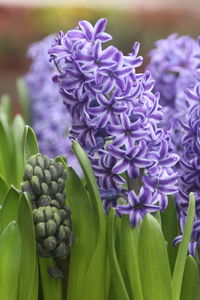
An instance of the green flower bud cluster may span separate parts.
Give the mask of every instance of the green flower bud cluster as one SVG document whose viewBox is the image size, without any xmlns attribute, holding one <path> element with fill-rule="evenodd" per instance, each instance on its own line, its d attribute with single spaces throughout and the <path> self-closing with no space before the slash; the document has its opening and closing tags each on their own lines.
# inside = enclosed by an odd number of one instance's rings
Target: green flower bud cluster
<svg viewBox="0 0 200 300">
<path fill-rule="evenodd" d="M 66 171 L 61 163 L 49 158 L 44 155 L 39 154 L 32 156 L 28 159 L 27 164 L 24 171 L 24 181 L 21 187 L 23 192 L 27 192 L 29 196 L 33 203 L 33 207 L 48 206 L 48 205 L 57 207 L 58 208 L 62 208 L 65 202 L 66 196 L 64 189 L 65 189 Z"/>
<path fill-rule="evenodd" d="M 39 255 L 45 257 L 53 256 L 59 259 L 65 259 L 69 255 L 72 242 L 71 222 L 70 217 L 70 211 L 65 209 L 57 209 L 56 207 L 44 206 L 33 210 L 33 214 L 35 225 L 36 230 L 37 250 Z"/>
<path fill-rule="evenodd" d="M 52 256 L 59 259 L 65 259 L 68 257 L 72 243 L 73 238 L 70 211 L 68 207 L 66 207 L 65 202 L 66 197 L 65 190 L 66 171 L 63 166 L 63 164 L 47 157 L 46 155 L 38 154 L 29 158 L 25 167 L 24 176 L 24 181 L 21 185 L 22 191 L 27 193 L 32 202 L 34 223 L 35 223 L 36 237 L 38 255 L 44 257 L 48 257 Z"/>
</svg>

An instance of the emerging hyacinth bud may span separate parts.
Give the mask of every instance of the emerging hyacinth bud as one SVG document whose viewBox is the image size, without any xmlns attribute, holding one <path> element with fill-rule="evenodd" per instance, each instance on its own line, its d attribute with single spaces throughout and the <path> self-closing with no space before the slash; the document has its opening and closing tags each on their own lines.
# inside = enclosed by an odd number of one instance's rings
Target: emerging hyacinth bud
<svg viewBox="0 0 200 300">
<path fill-rule="evenodd" d="M 63 208 L 66 196 L 64 189 L 65 188 L 66 172 L 61 162 L 57 162 L 51 159 L 44 155 L 38 154 L 33 156 L 28 159 L 27 164 L 25 168 L 24 175 L 24 181 L 22 184 L 22 191 L 27 192 L 29 196 L 33 203 L 33 207 L 36 208 L 42 206 L 54 206 L 58 208 Z"/>
<path fill-rule="evenodd" d="M 45 206 L 44 207 L 40 207 L 33 210 L 33 214 L 36 231 L 36 237 L 38 254 L 43 257 L 48 257 L 52 256 L 59 259 L 64 259 L 68 257 L 72 243 L 73 239 L 73 235 L 71 229 L 71 225 L 70 212 L 68 208 L 63 209 L 59 209 L 55 207 Z"/>
<path fill-rule="evenodd" d="M 36 154 L 28 159 L 25 167 L 24 176 L 24 181 L 21 185 L 22 191 L 27 193 L 29 198 L 32 202 L 33 210 L 33 215 L 36 235 L 37 249 L 39 256 L 46 257 L 52 256 L 58 259 L 66 259 L 69 255 L 73 239 L 71 219 L 71 214 L 69 209 L 65 204 L 66 195 L 65 190 L 66 171 L 61 163 L 40 154 Z"/>
</svg>

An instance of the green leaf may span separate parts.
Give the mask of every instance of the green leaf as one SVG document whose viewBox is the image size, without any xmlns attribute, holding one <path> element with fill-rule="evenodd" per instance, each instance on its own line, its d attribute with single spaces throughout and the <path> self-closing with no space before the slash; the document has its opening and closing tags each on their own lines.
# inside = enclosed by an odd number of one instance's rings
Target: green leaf
<svg viewBox="0 0 200 300">
<path fill-rule="evenodd" d="M 173 275 L 172 280 L 172 299 L 175 300 L 179 300 L 181 291 L 182 282 L 184 271 L 186 260 L 188 249 L 188 247 L 191 235 L 194 220 L 195 208 L 195 201 L 194 194 L 190 192 L 190 198 L 188 212 L 186 222 L 182 239 L 181 243 L 180 243 L 178 252 L 177 256 Z"/>
<path fill-rule="evenodd" d="M 19 186 L 21 181 L 22 181 L 24 169 L 23 162 L 23 137 L 25 124 L 23 118 L 19 115 L 18 115 L 14 118 L 12 126 L 13 136 L 14 146 L 14 150 L 15 156 L 14 154 L 13 160 L 13 162 L 15 157 L 15 176 L 16 178 L 15 183 L 18 188 Z"/>
<path fill-rule="evenodd" d="M 110 264 L 111 268 L 111 273 L 112 289 L 114 290 L 115 300 L 129 300 L 129 298 L 124 281 L 122 275 L 119 264 L 116 252 L 115 246 L 115 242 L 116 228 L 114 212 L 113 211 L 109 214 L 108 219 L 108 226 L 107 243 L 109 259 Z"/>
<path fill-rule="evenodd" d="M 68 295 L 67 299 L 73 300 L 80 299 L 84 299 L 82 296 L 86 273 L 95 250 L 96 241 L 95 216 L 94 211 L 87 193 L 80 179 L 73 169 L 69 167 L 68 171 L 67 182 L 67 196 L 69 205 L 71 212 L 73 228 L 74 238 L 75 236 L 74 244 L 72 247 L 70 261 L 67 296 Z M 77 281 L 79 283 L 77 286 Z"/>
<path fill-rule="evenodd" d="M 84 289 L 82 295 L 82 299 L 92 300 L 95 299 L 102 299 L 105 297 L 106 289 L 105 279 L 106 277 L 106 265 L 107 261 L 106 254 L 106 224 L 105 215 L 103 209 L 102 203 L 93 171 L 89 160 L 83 149 L 81 147 L 76 141 L 72 145 L 72 149 L 77 157 L 84 174 L 91 203 L 94 208 L 95 216 L 95 223 L 91 225 L 97 229 L 96 236 L 97 237 L 96 246 L 93 256 L 85 278 L 85 282 Z M 97 281 L 96 274 L 98 272 L 98 279 Z"/>
<path fill-rule="evenodd" d="M 56 264 L 52 258 L 39 258 L 39 266 L 40 272 L 41 286 L 43 298 L 43 300 L 62 300 L 63 298 L 62 284 L 62 280 L 60 279 L 55 279 L 50 276 L 48 272 L 48 267 L 52 267 L 56 266 Z"/>
<path fill-rule="evenodd" d="M 11 100 L 9 95 L 5 94 L 1 96 L 0 103 L 0 115 L 2 114 L 6 115 L 6 116 L 9 122 L 11 119 Z"/>
<path fill-rule="evenodd" d="M 37 300 L 38 288 L 37 284 L 37 280 L 34 279 L 38 277 L 37 261 L 36 252 L 35 229 L 33 221 L 32 210 L 31 206 L 29 201 L 23 193 L 20 198 L 18 210 L 19 215 L 18 218 L 19 225 L 22 242 L 22 254 L 20 266 L 19 283 L 19 300 Z"/>
<path fill-rule="evenodd" d="M 181 294 L 180 300 L 195 300 L 199 299 L 199 274 L 197 265 L 194 258 L 193 257 L 189 255 L 190 256 L 187 256 L 184 273 L 183 278 Z"/>
<path fill-rule="evenodd" d="M 4 199 L 1 214 L 1 233 L 10 222 L 15 220 L 16 222 L 18 219 L 18 204 L 20 195 L 19 194 L 15 189 L 15 188 L 11 186 Z"/>
<path fill-rule="evenodd" d="M 0 139 L 1 143 L 0 150 L 0 174 L 4 176 L 8 183 L 12 183 L 13 176 L 12 171 L 13 173 L 13 167 L 11 157 L 13 157 L 13 142 L 11 134 L 10 125 L 9 127 L 8 121 L 5 115 L 3 114 L 1 114 L 0 119 Z"/>
<path fill-rule="evenodd" d="M 17 225 L 15 221 L 11 221 L 13 222 L 9 223 L 3 232 L 0 237 L 0 294 L 2 300 L 17 300 L 18 282 L 18 278 L 20 262 L 21 252 L 21 243 L 19 230 Z"/>
<path fill-rule="evenodd" d="M 167 246 L 169 261 L 170 262 L 171 274 L 173 274 L 174 267 L 178 250 L 178 247 L 174 247 L 172 243 L 173 238 L 178 235 L 179 230 L 179 226 L 178 222 L 177 217 L 175 202 L 173 196 L 169 196 L 168 199 L 168 205 L 164 212 L 161 213 L 162 225 L 162 229 L 165 239 L 167 242 Z"/>
<path fill-rule="evenodd" d="M 2 205 L 4 199 L 9 189 L 9 187 L 7 183 L 4 178 L 0 175 L 0 205 Z"/>
<path fill-rule="evenodd" d="M 30 110 L 29 106 L 30 106 L 28 94 L 26 86 L 23 78 L 18 78 L 16 83 L 20 101 L 23 114 L 23 117 L 27 125 L 28 124 L 30 123 Z"/>
<path fill-rule="evenodd" d="M 151 215 L 147 214 L 144 219 L 142 223 L 139 240 L 139 261 L 141 278 L 144 300 L 169 300 L 172 296 L 171 281 L 170 268 L 167 253 L 166 244 L 159 224 L 157 220 Z"/>
<path fill-rule="evenodd" d="M 23 145 L 24 161 L 24 165 L 25 165 L 28 158 L 33 155 L 37 154 L 39 151 L 37 141 L 35 134 L 33 130 L 30 126 L 26 125 L 24 129 L 23 141 Z"/>
<path fill-rule="evenodd" d="M 86 179 L 87 187 L 92 203 L 98 214 L 99 224 L 100 222 L 99 227 L 100 226 L 105 223 L 103 208 L 99 193 L 98 187 L 96 181 L 89 159 L 84 151 L 80 145 L 75 141 L 72 145 L 72 149 L 77 157 Z"/>
<path fill-rule="evenodd" d="M 128 218 L 124 216 L 122 219 L 121 224 L 121 229 L 120 233 L 121 237 L 122 250 L 121 256 L 123 256 L 123 262 L 125 266 L 127 273 L 128 280 L 127 284 L 131 285 L 130 286 L 131 292 L 131 299 L 138 300 L 142 300 L 143 298 L 142 288 L 141 284 L 140 275 L 140 271 L 138 257 L 138 242 L 140 230 L 140 224 L 136 227 L 131 227 L 130 223 Z"/>
</svg>

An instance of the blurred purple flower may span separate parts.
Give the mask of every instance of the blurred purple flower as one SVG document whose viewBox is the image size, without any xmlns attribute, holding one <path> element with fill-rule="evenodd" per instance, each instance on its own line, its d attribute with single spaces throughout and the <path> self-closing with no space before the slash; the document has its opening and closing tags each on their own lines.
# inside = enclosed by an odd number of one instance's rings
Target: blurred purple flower
<svg viewBox="0 0 200 300">
<path fill-rule="evenodd" d="M 70 117 L 63 104 L 58 88 L 52 83 L 53 67 L 48 60 L 48 50 L 55 38 L 55 36 L 49 36 L 39 42 L 32 44 L 28 51 L 28 57 L 32 59 L 32 63 L 29 72 L 24 76 L 30 101 L 31 113 L 31 124 L 36 134 L 41 153 L 48 155 L 50 157 L 55 157 L 61 155 L 66 157 L 69 165 L 74 166 L 79 173 L 80 171 L 76 157 L 73 154 L 71 150 L 71 144 L 67 136 L 69 130 L 71 126 Z"/>
</svg>

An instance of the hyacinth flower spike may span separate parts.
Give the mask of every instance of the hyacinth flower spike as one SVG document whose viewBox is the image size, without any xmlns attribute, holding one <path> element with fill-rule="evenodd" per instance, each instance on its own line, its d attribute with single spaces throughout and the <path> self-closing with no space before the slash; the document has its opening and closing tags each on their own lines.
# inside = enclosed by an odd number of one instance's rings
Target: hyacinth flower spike
<svg viewBox="0 0 200 300">
<path fill-rule="evenodd" d="M 56 68 L 55 81 L 58 85 L 68 111 L 71 115 L 72 125 L 70 133 L 71 138 L 77 140 L 89 155 L 98 184 L 104 200 L 105 208 L 112 203 L 114 207 L 117 203 L 117 197 L 130 192 L 130 187 L 124 189 L 122 173 L 127 173 L 130 179 L 140 182 L 139 187 L 146 186 L 142 174 L 156 182 L 158 179 L 167 180 L 170 175 L 174 179 L 168 182 L 170 193 L 176 193 L 177 176 L 172 168 L 176 163 L 178 159 L 168 144 L 171 139 L 158 127 L 162 117 L 161 107 L 158 102 L 160 94 L 152 92 L 154 84 L 150 72 L 137 74 L 136 69 L 142 62 L 142 58 L 138 56 L 139 48 L 139 43 L 134 43 L 131 54 L 125 55 L 115 47 L 111 46 L 103 48 L 101 38 L 97 38 L 102 35 L 107 23 L 107 19 L 101 19 L 93 26 L 86 21 L 79 22 L 79 27 L 64 34 L 60 34 L 49 51 L 50 59 Z M 157 201 L 164 210 L 167 203 L 167 195 L 157 191 L 158 184 L 151 184 L 151 190 L 152 202 Z M 106 195 L 105 189 L 108 189 L 108 199 L 105 199 Z M 162 175 L 165 168 L 166 176 Z M 161 181 L 159 187 L 161 191 Z"/>
</svg>

